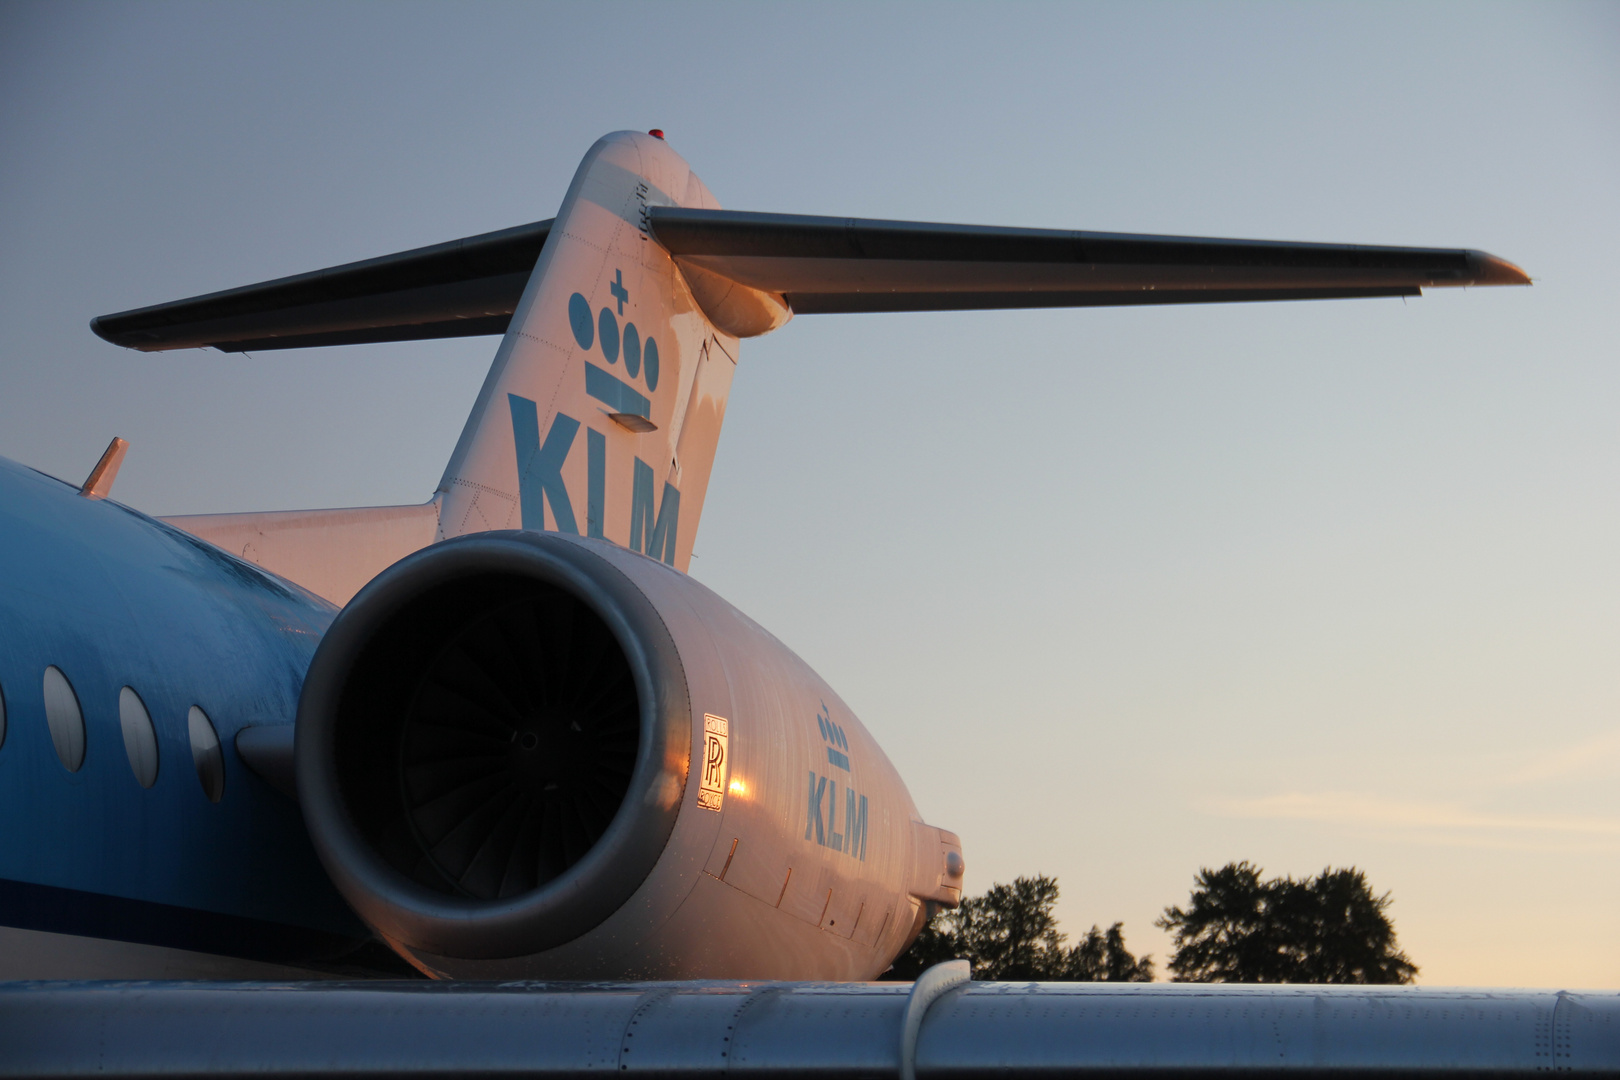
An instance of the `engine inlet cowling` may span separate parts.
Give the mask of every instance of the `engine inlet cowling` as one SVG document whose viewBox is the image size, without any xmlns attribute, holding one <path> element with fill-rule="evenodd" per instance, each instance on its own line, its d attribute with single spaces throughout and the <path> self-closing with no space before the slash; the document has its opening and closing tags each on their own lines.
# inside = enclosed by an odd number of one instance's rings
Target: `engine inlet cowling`
<svg viewBox="0 0 1620 1080">
<path fill-rule="evenodd" d="M 644 881 L 667 843 L 679 810 L 690 754 L 691 711 L 682 664 L 662 620 L 641 590 L 583 541 L 550 533 L 491 533 L 445 542 L 400 561 L 362 590 L 333 623 L 308 670 L 296 723 L 299 797 L 317 852 L 342 894 L 372 927 L 406 954 L 483 959 L 533 954 L 577 938 L 616 911 Z"/>
</svg>

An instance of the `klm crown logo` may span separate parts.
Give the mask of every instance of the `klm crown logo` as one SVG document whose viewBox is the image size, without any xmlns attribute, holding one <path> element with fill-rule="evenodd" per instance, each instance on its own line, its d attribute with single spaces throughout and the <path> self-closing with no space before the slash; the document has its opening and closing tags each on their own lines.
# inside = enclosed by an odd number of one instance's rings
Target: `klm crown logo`
<svg viewBox="0 0 1620 1080">
<path fill-rule="evenodd" d="M 582 293 L 571 294 L 568 305 L 569 324 L 576 342 L 581 349 L 589 351 L 596 345 L 608 365 L 616 365 L 622 355 L 625 370 L 632 382 L 621 380 L 612 371 L 586 360 L 586 388 L 589 395 L 607 404 L 616 414 L 650 419 L 650 401 L 633 382 L 642 377 L 649 395 L 657 390 L 660 371 L 659 350 L 655 339 L 649 335 L 644 342 L 634 322 L 626 322 L 621 330 L 619 320 L 629 299 L 629 292 L 623 285 L 622 270 L 618 270 L 608 289 L 619 311 L 603 306 L 593 318 L 590 303 Z"/>
<path fill-rule="evenodd" d="M 816 717 L 822 738 L 831 745 L 826 747 L 827 758 L 829 763 L 847 772 L 851 769 L 848 756 L 849 744 L 842 728 L 831 720 L 829 712 L 823 701 Z"/>
</svg>

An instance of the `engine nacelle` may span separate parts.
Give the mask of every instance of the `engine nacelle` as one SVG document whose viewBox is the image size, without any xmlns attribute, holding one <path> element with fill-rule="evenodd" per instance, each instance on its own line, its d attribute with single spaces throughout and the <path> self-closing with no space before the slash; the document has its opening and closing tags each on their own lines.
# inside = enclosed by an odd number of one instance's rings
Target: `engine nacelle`
<svg viewBox="0 0 1620 1080">
<path fill-rule="evenodd" d="M 467 978 L 860 980 L 875 977 L 913 940 L 930 907 L 959 900 L 963 866 L 956 836 L 922 823 L 894 767 L 835 693 L 791 651 L 708 589 L 663 564 L 605 542 L 552 533 L 503 532 L 447 541 L 409 557 L 375 578 L 335 620 L 311 664 L 299 706 L 296 746 L 299 797 L 314 844 L 332 880 L 361 917 L 404 957 L 433 976 Z"/>
</svg>

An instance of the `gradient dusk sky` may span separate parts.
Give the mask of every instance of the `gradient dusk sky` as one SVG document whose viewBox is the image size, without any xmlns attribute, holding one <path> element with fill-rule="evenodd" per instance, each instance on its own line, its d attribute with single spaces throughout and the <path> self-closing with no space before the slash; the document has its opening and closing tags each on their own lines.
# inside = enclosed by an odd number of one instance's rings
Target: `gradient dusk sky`
<svg viewBox="0 0 1620 1080">
<path fill-rule="evenodd" d="M 894 759 L 927 820 L 962 834 L 971 891 L 1037 871 L 1058 876 L 1067 931 L 1123 920 L 1130 947 L 1167 957 L 1154 915 L 1186 897 L 1195 870 L 1242 858 L 1296 876 L 1353 863 L 1393 897 L 1392 917 L 1424 984 L 1620 986 L 1620 4 L 301 4 L 0 4 L 0 454 L 78 482 L 115 433 L 132 441 L 114 496 L 152 514 L 420 502 L 431 494 L 496 347 L 494 338 L 244 355 L 127 353 L 92 336 L 90 317 L 553 216 L 579 158 L 603 132 L 661 127 L 727 208 L 1101 230 L 1482 248 L 1522 265 L 1531 289 L 1436 290 L 1422 299 L 1140 309 L 806 317 L 744 346 L 692 572 L 784 640 L 834 685 Z"/>
</svg>

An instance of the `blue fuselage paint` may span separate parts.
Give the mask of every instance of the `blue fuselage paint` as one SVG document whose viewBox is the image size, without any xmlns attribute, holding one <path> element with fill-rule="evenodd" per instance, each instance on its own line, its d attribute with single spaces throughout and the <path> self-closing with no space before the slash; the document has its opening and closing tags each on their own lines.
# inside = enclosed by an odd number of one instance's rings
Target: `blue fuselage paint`
<svg viewBox="0 0 1620 1080">
<path fill-rule="evenodd" d="M 247 769 L 235 753 L 234 736 L 246 726 L 292 724 L 306 667 L 336 611 L 330 604 L 186 533 L 108 500 L 82 499 L 73 487 L 0 458 L 0 683 L 6 706 L 5 737 L 0 746 L 0 925 L 111 938 L 265 959 L 321 958 L 370 937 L 328 881 L 309 843 L 297 805 Z M 69 773 L 53 749 L 41 690 L 47 665 L 65 672 L 82 707 L 86 747 L 81 768 Z M 158 738 L 158 773 L 150 790 L 138 783 L 126 751 L 118 713 L 123 686 L 132 686 L 145 704 Z M 216 727 L 226 763 L 223 798 L 210 803 L 193 762 L 186 715 L 199 705 Z"/>
</svg>

